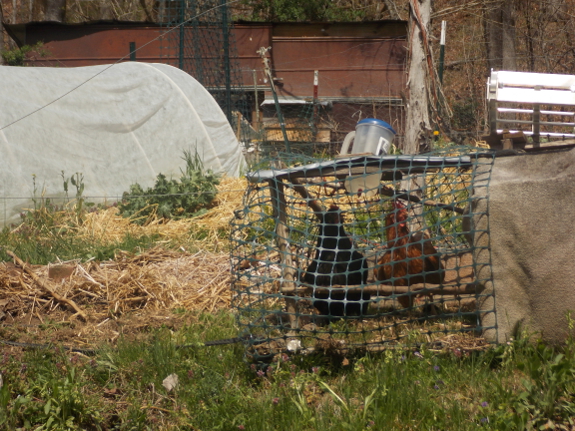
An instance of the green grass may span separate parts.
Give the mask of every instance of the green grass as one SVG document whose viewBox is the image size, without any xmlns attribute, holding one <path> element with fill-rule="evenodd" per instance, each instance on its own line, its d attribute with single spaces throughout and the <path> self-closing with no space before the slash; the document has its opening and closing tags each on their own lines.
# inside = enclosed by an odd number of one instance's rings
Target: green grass
<svg viewBox="0 0 575 431">
<path fill-rule="evenodd" d="M 346 358 L 322 355 L 302 356 L 284 356 L 266 367 L 245 362 L 242 344 L 204 347 L 199 342 L 236 336 L 234 315 L 226 312 L 215 315 L 203 314 L 194 319 L 195 323 L 174 332 L 165 328 L 152 331 L 145 341 L 133 342 L 121 339 L 116 346 L 102 346 L 94 357 L 78 356 L 56 347 L 3 354 L 0 360 L 3 385 L 0 391 L 0 429 L 91 430 L 150 430 L 163 429 L 186 430 L 346 430 L 395 429 L 400 430 L 541 429 L 552 424 L 558 429 L 569 429 L 575 406 L 575 343 L 571 338 L 563 348 L 554 348 L 522 338 L 483 352 L 390 350 L 380 354 L 353 356 Z M 170 373 L 178 375 L 179 385 L 169 393 L 161 384 Z M 181 344 L 198 346 L 178 349 Z"/>
<path fill-rule="evenodd" d="M 13 252 L 23 260 L 29 263 L 43 265 L 54 262 L 59 259 L 63 261 L 75 259 L 87 260 L 93 258 L 97 260 L 104 260 L 113 259 L 118 251 L 136 252 L 152 247 L 160 238 L 156 235 L 144 235 L 136 237 L 127 232 L 122 239 L 111 243 L 95 236 L 87 238 L 81 238 L 76 235 L 73 226 L 62 225 L 51 228 L 46 224 L 38 226 L 29 223 L 24 223 L 16 230 L 6 227 L 0 231 L 0 261 L 11 261 L 5 250 L 9 250 Z"/>
<path fill-rule="evenodd" d="M 96 234 L 77 234 L 81 229 L 86 210 L 76 211 L 76 206 L 59 208 L 48 202 L 40 204 L 38 209 L 25 212 L 19 225 L 6 226 L 0 229 L 0 261 L 11 261 L 12 259 L 5 251 L 10 250 L 24 261 L 31 264 L 44 265 L 51 263 L 76 259 L 83 261 L 94 259 L 98 261 L 103 261 L 115 258 L 118 252 L 137 254 L 158 245 L 166 249 L 179 249 L 183 247 L 188 250 L 195 251 L 202 245 L 205 249 L 206 244 L 201 242 L 211 234 L 200 227 L 195 227 L 178 238 L 167 239 L 158 233 L 142 234 L 134 234 L 128 231 L 120 239 L 112 240 Z M 229 230 L 222 230 L 217 233 L 219 239 L 229 237 Z M 92 207 L 91 211 L 99 211 L 99 208 Z"/>
</svg>

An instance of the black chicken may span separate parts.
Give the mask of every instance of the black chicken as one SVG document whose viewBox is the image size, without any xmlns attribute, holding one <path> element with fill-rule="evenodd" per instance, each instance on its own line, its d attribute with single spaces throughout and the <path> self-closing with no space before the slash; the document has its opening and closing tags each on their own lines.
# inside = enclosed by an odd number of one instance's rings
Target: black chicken
<svg viewBox="0 0 575 431">
<path fill-rule="evenodd" d="M 301 278 L 302 282 L 319 287 L 328 287 L 336 285 L 358 285 L 367 283 L 368 268 L 366 259 L 354 246 L 343 226 L 339 207 L 331 205 L 329 211 L 322 214 L 322 219 L 319 225 L 318 239 L 314 258 Z M 357 316 L 366 314 L 370 295 L 366 292 L 350 292 L 345 288 L 334 288 L 329 294 L 314 292 L 314 298 L 313 305 L 321 315 L 329 316 L 328 321 L 336 320 L 343 316 Z"/>
</svg>

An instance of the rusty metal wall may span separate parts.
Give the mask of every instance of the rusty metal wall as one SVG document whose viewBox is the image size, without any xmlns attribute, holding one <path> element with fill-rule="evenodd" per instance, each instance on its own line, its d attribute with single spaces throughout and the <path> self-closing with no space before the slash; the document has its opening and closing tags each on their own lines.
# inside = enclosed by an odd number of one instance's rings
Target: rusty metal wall
<svg viewBox="0 0 575 431">
<path fill-rule="evenodd" d="M 249 25 L 235 24 L 232 30 L 235 36 L 236 48 L 242 79 L 245 85 L 251 88 L 254 86 L 254 69 L 256 73 L 257 86 L 268 87 L 264 75 L 262 61 L 256 51 L 262 47 L 267 47 L 272 46 L 272 24 L 259 24 Z"/>
<path fill-rule="evenodd" d="M 157 26 L 128 23 L 107 23 L 72 25 L 62 25 L 54 23 L 33 23 L 26 25 L 24 40 L 17 40 L 18 45 L 26 44 L 32 45 L 38 42 L 43 42 L 45 50 L 49 51 L 49 56 L 45 57 L 33 58 L 27 62 L 27 66 L 47 66 L 74 67 L 114 63 L 124 57 L 125 62 L 129 60 L 130 42 L 135 42 L 137 48 L 141 48 L 136 55 L 137 61 L 148 62 L 161 62 L 160 53 L 160 41 L 155 39 L 165 30 Z"/>
<path fill-rule="evenodd" d="M 253 69 L 257 72 L 258 85 L 266 85 L 262 71 L 262 61 L 255 51 L 262 47 L 271 46 L 272 65 L 276 76 L 280 81 L 279 93 L 284 96 L 313 97 L 313 70 L 319 70 L 320 79 L 319 98 L 354 98 L 398 96 L 397 91 L 404 83 L 405 57 L 405 32 L 397 22 L 391 22 L 388 27 L 384 23 L 324 24 L 282 24 L 240 23 L 234 25 L 233 30 L 244 85 L 253 87 Z M 18 43 L 30 45 L 44 41 L 44 47 L 51 55 L 44 58 L 33 58 L 26 63 L 31 66 L 49 66 L 72 67 L 111 63 L 123 59 L 129 61 L 130 42 L 134 42 L 137 50 L 136 61 L 155 62 L 167 62 L 166 53 L 161 53 L 161 41 L 155 39 L 166 31 L 166 27 L 137 23 L 100 23 L 73 25 L 64 25 L 53 23 L 32 23 L 25 26 L 25 32 L 20 31 Z"/>
<path fill-rule="evenodd" d="M 313 95 L 313 74 L 316 69 L 319 73 L 319 81 L 318 96 L 323 100 L 349 98 L 378 98 L 399 97 L 399 91 L 405 84 L 406 38 L 406 28 L 401 22 L 390 22 L 388 26 L 381 23 L 351 23 L 298 25 L 292 24 L 275 25 L 273 30 L 271 54 L 275 75 L 279 82 L 278 93 L 286 97 L 308 97 Z"/>
</svg>

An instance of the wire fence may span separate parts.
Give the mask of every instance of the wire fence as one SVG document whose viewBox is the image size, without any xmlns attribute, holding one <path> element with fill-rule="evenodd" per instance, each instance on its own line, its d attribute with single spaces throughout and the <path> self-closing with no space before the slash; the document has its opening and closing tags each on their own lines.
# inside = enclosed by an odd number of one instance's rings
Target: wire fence
<svg viewBox="0 0 575 431">
<path fill-rule="evenodd" d="M 263 120 L 260 141 L 257 145 L 252 141 L 252 145 L 262 159 L 269 158 L 272 152 L 290 152 L 312 156 L 332 156 L 339 153 L 343 142 L 347 134 L 355 129 L 356 123 L 365 118 L 374 118 L 383 119 L 399 132 L 394 142 L 397 147 L 402 147 L 405 116 L 404 106 L 401 101 L 388 98 L 387 100 L 366 98 L 362 101 L 323 103 L 312 101 L 305 103 L 284 104 L 280 107 L 285 131 L 285 137 L 280 124 L 277 108 L 272 104 L 264 105 L 262 110 Z"/>
<path fill-rule="evenodd" d="M 162 2 L 158 13 L 160 25 L 167 28 L 166 36 L 161 39 L 161 55 L 163 62 L 174 66 L 188 73 L 201 83 L 210 93 L 222 109 L 230 124 L 238 124 L 238 132 L 245 132 L 238 123 L 242 117 L 250 119 L 250 113 L 247 108 L 249 97 L 242 86 L 234 34 L 231 30 L 232 24 L 229 6 L 225 1 L 217 0 L 176 0 L 178 1 Z M 245 139 L 242 134 L 238 133 L 238 138 Z M 178 26 L 177 31 L 172 31 L 174 26 Z"/>
</svg>

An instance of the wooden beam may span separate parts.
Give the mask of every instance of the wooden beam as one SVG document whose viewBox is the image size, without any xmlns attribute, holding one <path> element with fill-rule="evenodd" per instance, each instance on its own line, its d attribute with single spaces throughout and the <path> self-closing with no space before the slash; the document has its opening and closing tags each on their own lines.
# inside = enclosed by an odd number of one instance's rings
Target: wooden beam
<svg viewBox="0 0 575 431">
<path fill-rule="evenodd" d="M 344 289 L 350 292 L 364 292 L 379 296 L 388 296 L 394 294 L 405 294 L 410 292 L 414 293 L 425 294 L 459 295 L 481 293 L 484 287 L 474 282 L 465 284 L 444 286 L 436 284 L 428 284 L 420 283 L 409 286 L 396 286 L 381 284 L 367 284 L 362 288 L 358 286 L 352 286 L 334 285 L 331 289 Z M 298 287 L 283 287 L 280 293 L 288 295 L 311 295 L 314 291 L 314 286 L 301 285 Z M 315 287 L 315 292 L 323 294 L 329 294 L 330 289 L 326 287 Z"/>
</svg>

